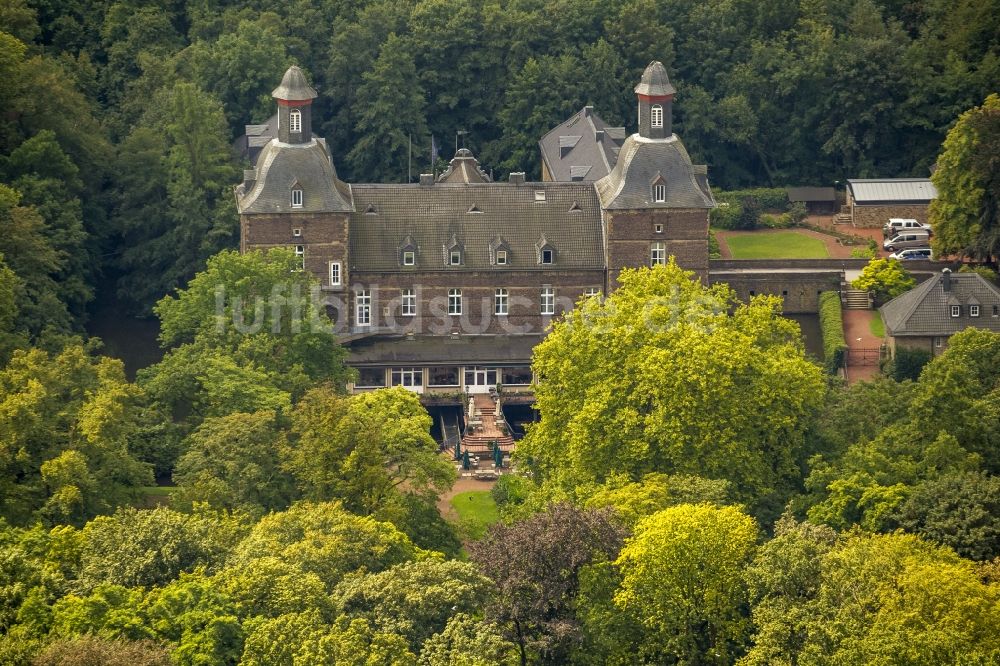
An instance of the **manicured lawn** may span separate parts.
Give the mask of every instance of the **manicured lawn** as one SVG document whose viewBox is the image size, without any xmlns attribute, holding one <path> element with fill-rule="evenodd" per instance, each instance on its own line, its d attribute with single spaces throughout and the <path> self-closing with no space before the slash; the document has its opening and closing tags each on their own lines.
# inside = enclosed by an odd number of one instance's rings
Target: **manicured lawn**
<svg viewBox="0 0 1000 666">
<path fill-rule="evenodd" d="M 829 253 L 823 241 L 808 235 L 792 231 L 775 233 L 751 233 L 742 235 L 725 237 L 724 241 L 728 246 L 734 259 L 772 259 L 795 258 L 829 258 Z"/>
<path fill-rule="evenodd" d="M 482 537 L 488 527 L 499 520 L 499 515 L 497 507 L 489 491 L 468 491 L 457 494 L 449 501 L 459 516 L 459 527 L 463 537 L 475 540 Z"/>
<path fill-rule="evenodd" d="M 869 323 L 870 330 L 873 336 L 880 338 L 884 338 L 885 334 L 885 330 L 883 321 L 879 312 L 875 311 Z"/>
</svg>

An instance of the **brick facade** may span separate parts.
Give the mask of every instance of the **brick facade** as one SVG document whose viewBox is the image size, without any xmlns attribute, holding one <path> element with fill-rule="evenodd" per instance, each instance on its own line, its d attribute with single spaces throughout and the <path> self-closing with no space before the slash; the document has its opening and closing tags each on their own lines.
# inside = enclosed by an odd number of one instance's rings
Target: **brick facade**
<svg viewBox="0 0 1000 666">
<path fill-rule="evenodd" d="M 622 269 L 649 266 L 654 243 L 664 243 L 667 256 L 674 256 L 681 267 L 695 272 L 702 281 L 708 278 L 708 236 L 709 216 L 707 210 L 665 209 L 649 209 L 645 210 L 604 211 L 607 239 L 609 291 L 617 287 L 617 278 Z"/>
</svg>

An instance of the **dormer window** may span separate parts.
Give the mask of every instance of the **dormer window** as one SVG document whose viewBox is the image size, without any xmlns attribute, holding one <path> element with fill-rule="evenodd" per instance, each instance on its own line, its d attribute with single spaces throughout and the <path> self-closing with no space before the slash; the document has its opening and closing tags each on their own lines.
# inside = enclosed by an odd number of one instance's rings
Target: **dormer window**
<svg viewBox="0 0 1000 666">
<path fill-rule="evenodd" d="M 462 262 L 461 251 L 457 249 L 452 249 L 450 253 L 449 261 L 450 265 L 461 265 Z"/>
<path fill-rule="evenodd" d="M 303 190 L 299 187 L 293 187 L 291 191 L 290 203 L 292 208 L 303 208 Z"/>
<path fill-rule="evenodd" d="M 665 202 L 666 198 L 666 188 L 664 183 L 660 182 L 653 186 L 653 196 L 654 202 Z"/>
<path fill-rule="evenodd" d="M 960 317 L 961 313 L 961 307 L 958 305 L 951 305 L 950 308 L 950 314 L 952 318 L 956 318 Z"/>
<path fill-rule="evenodd" d="M 550 265 L 555 263 L 555 249 L 543 234 L 542 237 L 536 242 L 535 246 L 537 254 L 537 260 L 540 265 Z"/>
<path fill-rule="evenodd" d="M 496 255 L 496 265 L 507 265 L 508 261 L 507 260 L 507 250 L 497 250 Z"/>
<path fill-rule="evenodd" d="M 445 264 L 452 266 L 460 266 L 463 262 L 464 247 L 458 240 L 456 235 L 452 235 L 450 241 L 443 246 Z"/>
<path fill-rule="evenodd" d="M 415 252 L 412 250 L 404 250 L 402 257 L 402 262 L 404 266 L 413 266 L 415 263 Z"/>
<path fill-rule="evenodd" d="M 289 115 L 289 129 L 290 133 L 301 133 L 302 121 L 302 115 L 300 109 L 292 109 Z"/>
<path fill-rule="evenodd" d="M 663 110 L 662 106 L 657 104 L 651 107 L 651 126 L 655 128 L 663 128 Z"/>
<path fill-rule="evenodd" d="M 545 264 L 550 264 L 554 263 L 554 252 L 551 248 L 546 248 L 541 251 L 541 258 L 540 263 Z"/>
<path fill-rule="evenodd" d="M 969 317 L 980 317 L 980 305 L 969 305 Z"/>
</svg>

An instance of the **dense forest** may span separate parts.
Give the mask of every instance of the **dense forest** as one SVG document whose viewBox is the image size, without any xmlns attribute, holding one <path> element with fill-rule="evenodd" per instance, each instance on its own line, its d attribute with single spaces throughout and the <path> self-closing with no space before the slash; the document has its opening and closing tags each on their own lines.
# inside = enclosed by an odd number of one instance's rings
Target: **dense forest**
<svg viewBox="0 0 1000 666">
<path fill-rule="evenodd" d="M 615 294 L 580 302 L 535 351 L 538 420 L 517 447 L 515 469 L 492 488 L 501 519 L 482 534 L 442 517 L 436 500 L 454 484 L 454 467 L 430 436 L 431 420 L 415 395 L 398 387 L 348 396 L 344 351 L 324 332 L 331 322 L 307 297 L 314 282 L 289 251 L 237 254 L 233 188 L 242 167 L 231 145 L 246 123 L 265 121 L 274 109 L 269 94 L 289 63 L 301 65 L 320 92 L 315 116 L 346 180 L 403 180 L 410 140 L 420 169 L 430 168 L 432 136 L 445 159 L 458 130 L 488 169 L 538 171 L 537 138 L 584 104 L 633 130 L 633 86 L 649 60 L 664 61 L 678 89 L 676 129 L 717 186 L 829 183 L 851 176 L 924 175 L 941 154 L 943 241 L 957 253 L 996 255 L 998 107 L 1000 4 L 979 1 L 769 0 L 336 1 L 288 2 L 0 0 L 0 663 L 73 666 L 393 664 L 492 666 L 499 664 L 994 664 L 1000 656 L 1000 335 L 968 329 L 925 366 L 847 387 L 806 356 L 797 324 L 780 316 L 780 299 L 763 296 L 741 305 L 726 285 L 703 286 L 673 264 L 624 273 Z M 133 313 L 156 317 L 163 357 L 133 377 L 84 332 L 90 307 L 113 296 Z M 246 330 L 236 306 L 277 295 Z M 230 297 L 219 317 L 218 288 Z"/>
</svg>

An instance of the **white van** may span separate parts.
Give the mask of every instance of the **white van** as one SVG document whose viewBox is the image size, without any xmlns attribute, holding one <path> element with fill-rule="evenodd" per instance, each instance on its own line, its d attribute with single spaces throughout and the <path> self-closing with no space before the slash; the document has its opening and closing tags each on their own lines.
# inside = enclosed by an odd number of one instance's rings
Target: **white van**
<svg viewBox="0 0 1000 666">
<path fill-rule="evenodd" d="M 889 238 L 897 235 L 902 232 L 914 230 L 923 230 L 931 234 L 931 229 L 930 225 L 921 223 L 915 219 L 899 218 L 891 218 L 883 227 L 883 233 L 885 238 Z"/>
<path fill-rule="evenodd" d="M 929 234 L 923 230 L 915 230 L 902 233 L 890 239 L 886 240 L 883 244 L 884 250 L 896 252 L 895 251 L 908 248 L 925 247 L 929 246 Z"/>
</svg>

